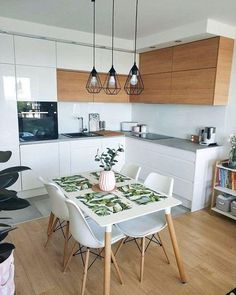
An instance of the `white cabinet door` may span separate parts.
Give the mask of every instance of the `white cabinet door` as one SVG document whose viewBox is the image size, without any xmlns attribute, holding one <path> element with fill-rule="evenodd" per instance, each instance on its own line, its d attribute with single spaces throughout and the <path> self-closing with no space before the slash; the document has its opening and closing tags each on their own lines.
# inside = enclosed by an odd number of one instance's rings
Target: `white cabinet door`
<svg viewBox="0 0 236 295">
<path fill-rule="evenodd" d="M 125 151 L 125 137 L 121 136 L 123 137 L 115 137 L 103 138 L 102 141 L 102 148 L 101 152 L 107 151 L 106 150 L 107 148 L 116 149 L 120 146 L 122 146 L 124 149 Z M 114 170 L 119 171 L 120 171 L 122 167 L 125 163 L 125 152 L 121 152 L 123 153 L 119 153 L 117 158 L 118 162 L 114 167 Z"/>
<path fill-rule="evenodd" d="M 15 36 L 15 50 L 16 64 L 36 66 L 49 67 L 56 67 L 56 46 L 54 41 L 50 41 L 31 38 L 27 37 Z"/>
<path fill-rule="evenodd" d="M 16 66 L 17 88 L 17 99 L 23 101 L 56 101 L 57 99 L 56 74 L 56 69 L 54 68 L 39 67 L 27 66 Z"/>
<path fill-rule="evenodd" d="M 33 144 L 21 145 L 20 147 L 21 161 L 21 165 L 29 166 L 33 170 L 29 171 L 25 171 L 22 175 L 22 190 L 28 190 L 37 188 L 42 187 L 42 183 L 38 179 L 39 175 L 47 179 L 51 179 L 59 176 L 59 147 L 58 143 L 39 143 L 37 144 Z"/>
<path fill-rule="evenodd" d="M 17 108 L 16 102 L 15 79 L 15 74 L 14 65 L 0 64 L 0 143 L 6 145 L 15 145 L 19 144 L 18 136 L 18 129 Z"/>
<path fill-rule="evenodd" d="M 83 140 L 73 141 L 71 143 L 71 174 L 88 171 L 94 170 L 98 170 L 99 168 L 99 164 L 94 160 L 98 149 L 101 149 L 101 140 L 99 139 L 87 139 Z"/>
<path fill-rule="evenodd" d="M 71 174 L 71 160 L 70 145 L 70 141 L 67 141 L 63 142 L 59 142 L 59 158 L 60 172 L 60 176 L 66 176 Z"/>
<path fill-rule="evenodd" d="M 91 71 L 92 69 L 92 48 L 88 47 L 70 44 L 66 44 L 58 42 L 57 45 L 57 68 L 67 69 L 78 70 Z"/>
<path fill-rule="evenodd" d="M 12 35 L 0 34 L 0 63 L 7 63 L 14 64 L 14 52 L 13 37 Z"/>
</svg>

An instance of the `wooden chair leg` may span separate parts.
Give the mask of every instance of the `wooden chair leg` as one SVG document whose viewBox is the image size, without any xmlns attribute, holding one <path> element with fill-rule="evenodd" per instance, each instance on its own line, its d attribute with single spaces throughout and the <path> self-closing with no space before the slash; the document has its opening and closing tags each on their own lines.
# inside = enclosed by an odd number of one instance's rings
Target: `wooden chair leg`
<svg viewBox="0 0 236 295">
<path fill-rule="evenodd" d="M 72 248 L 71 252 L 64 266 L 63 272 L 66 272 L 66 270 L 70 262 L 75 250 L 75 248 L 78 243 L 76 242 L 74 242 L 74 244 Z"/>
<path fill-rule="evenodd" d="M 140 271 L 140 282 L 144 281 L 143 280 L 144 266 L 145 248 L 145 238 L 144 236 L 141 240 L 141 256 Z"/>
<path fill-rule="evenodd" d="M 165 255 L 166 259 L 168 264 L 170 264 L 170 262 L 166 251 L 162 240 L 159 233 L 157 233 L 158 239 L 160 240 L 161 244 L 161 246 Z"/>
<path fill-rule="evenodd" d="M 57 224 L 59 220 L 59 218 L 56 218 L 53 224 L 49 233 L 48 232 L 48 236 L 45 244 L 44 247 L 46 247 L 51 237 L 53 232 L 56 227 Z"/>
<path fill-rule="evenodd" d="M 81 292 L 81 295 L 84 295 L 85 291 L 86 283 L 87 275 L 89 260 L 89 256 L 90 252 L 89 248 L 87 248 L 85 260 L 84 272 L 83 277 Z"/>
<path fill-rule="evenodd" d="M 111 252 L 111 257 L 113 262 L 118 276 L 121 284 L 122 286 L 124 283 L 120 270 L 118 265 L 114 254 L 112 250 Z"/>
<path fill-rule="evenodd" d="M 123 245 L 123 244 L 126 239 L 127 238 L 123 238 L 119 243 L 117 249 L 115 251 L 114 256 L 116 256 L 120 250 Z"/>
<path fill-rule="evenodd" d="M 51 211 L 49 218 L 48 226 L 47 230 L 47 234 L 48 236 L 51 230 L 51 228 L 53 224 L 54 219 L 54 215 Z"/>
<path fill-rule="evenodd" d="M 63 268 L 65 265 L 66 259 L 68 247 L 69 235 L 69 221 L 67 221 L 65 233 L 64 249 L 63 260 Z"/>
</svg>

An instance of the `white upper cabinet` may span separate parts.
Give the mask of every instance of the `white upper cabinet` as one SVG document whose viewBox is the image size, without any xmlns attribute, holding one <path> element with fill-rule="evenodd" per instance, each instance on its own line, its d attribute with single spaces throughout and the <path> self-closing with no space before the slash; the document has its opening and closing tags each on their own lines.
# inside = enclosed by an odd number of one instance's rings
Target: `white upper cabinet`
<svg viewBox="0 0 236 295">
<path fill-rule="evenodd" d="M 17 89 L 17 100 L 26 101 L 57 101 L 56 75 L 56 68 L 40 67 L 26 66 L 22 66 L 16 65 Z"/>
<path fill-rule="evenodd" d="M 0 143 L 2 145 L 14 145 L 18 144 L 18 130 L 17 111 L 16 102 L 15 79 L 15 74 L 14 65 L 0 64 L 0 136 L 1 134 Z"/>
<path fill-rule="evenodd" d="M 106 73 L 110 70 L 112 62 L 111 50 L 104 49 L 98 48 L 96 50 L 96 68 L 98 72 L 101 72 Z M 116 65 L 114 65 L 115 67 L 116 70 Z"/>
<path fill-rule="evenodd" d="M 50 41 L 25 37 L 15 36 L 15 50 L 16 64 L 25 65 L 37 66 L 48 67 L 56 67 L 56 46 L 54 41 Z"/>
<path fill-rule="evenodd" d="M 57 42 L 57 68 L 66 69 L 78 70 L 87 71 L 91 71 L 92 67 L 92 47 L 81 46 L 77 45 L 61 43 Z"/>
<path fill-rule="evenodd" d="M 14 50 L 13 37 L 12 35 L 0 34 L 0 63 L 5 63 L 14 64 Z"/>
</svg>

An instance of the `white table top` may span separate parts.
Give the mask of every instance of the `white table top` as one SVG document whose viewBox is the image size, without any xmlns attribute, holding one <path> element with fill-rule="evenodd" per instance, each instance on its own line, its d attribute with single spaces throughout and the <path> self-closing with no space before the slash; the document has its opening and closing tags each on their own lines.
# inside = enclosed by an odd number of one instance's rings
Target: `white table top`
<svg viewBox="0 0 236 295">
<path fill-rule="evenodd" d="M 116 190 L 111 193 L 106 193 L 102 192 L 105 199 L 110 198 L 118 199 L 118 201 L 130 207 L 130 208 L 117 212 L 109 212 L 109 215 L 101 216 L 94 212 L 93 208 L 89 207 L 90 203 L 86 205 L 85 201 L 84 196 L 94 192 L 92 188 L 84 189 L 78 188 L 73 191 L 73 189 L 68 189 L 63 184 L 61 187 L 61 181 L 62 177 L 54 180 L 57 185 L 63 192 L 67 198 L 75 202 L 83 211 L 86 214 L 94 220 L 99 226 L 105 227 L 109 226 L 113 224 L 125 221 L 159 211 L 164 210 L 180 205 L 181 203 L 180 201 L 172 197 L 169 197 L 162 193 L 151 191 L 155 193 L 160 194 L 160 199 L 146 204 L 137 204 L 137 202 L 129 199 L 119 188 L 123 187 L 127 185 L 132 187 L 133 184 L 140 184 L 140 183 L 130 178 L 116 184 Z M 86 178 L 86 183 L 89 183 L 89 186 L 93 185 L 98 183 L 98 179 L 93 175 L 91 173 L 93 172 L 78 173 L 78 178 L 82 177 Z M 101 196 L 101 194 L 97 192 L 95 195 L 95 199 L 97 194 Z M 145 189 L 150 190 L 146 186 Z"/>
</svg>

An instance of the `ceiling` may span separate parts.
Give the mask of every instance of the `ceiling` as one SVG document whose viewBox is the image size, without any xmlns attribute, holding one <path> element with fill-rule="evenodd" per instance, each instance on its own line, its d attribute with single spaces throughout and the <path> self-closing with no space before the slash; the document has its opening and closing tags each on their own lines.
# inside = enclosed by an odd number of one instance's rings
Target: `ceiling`
<svg viewBox="0 0 236 295">
<path fill-rule="evenodd" d="M 144 37 L 152 34 L 157 33 L 193 22 L 203 20 L 209 18 L 231 25 L 236 26 L 236 0 L 190 0 L 139 0 L 139 37 Z M 55 26 L 88 32 L 92 32 L 92 5 L 90 0 L 22 0 L 0 0 L 0 16 Z M 135 0 L 115 0 L 116 12 L 116 22 L 115 33 L 116 37 L 128 39 L 133 39 L 134 29 L 134 20 Z M 111 10 L 112 0 L 96 0 L 97 16 L 97 33 L 107 35 L 111 35 L 110 23 L 111 25 Z"/>
</svg>

